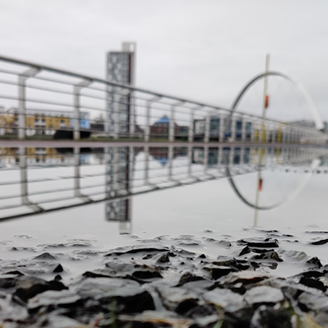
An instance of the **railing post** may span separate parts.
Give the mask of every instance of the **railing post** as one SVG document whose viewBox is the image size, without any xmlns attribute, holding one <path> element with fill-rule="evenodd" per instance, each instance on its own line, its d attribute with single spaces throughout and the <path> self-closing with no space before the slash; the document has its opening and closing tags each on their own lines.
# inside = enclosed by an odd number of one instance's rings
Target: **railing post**
<svg viewBox="0 0 328 328">
<path fill-rule="evenodd" d="M 207 143 L 209 142 L 210 126 L 210 114 L 209 112 L 206 116 L 205 121 L 205 131 L 204 142 Z"/>
<path fill-rule="evenodd" d="M 222 158 L 223 153 L 223 149 L 224 148 L 220 147 L 218 149 L 218 168 L 219 172 L 221 170 Z"/>
<path fill-rule="evenodd" d="M 246 148 L 242 147 L 241 146 L 240 153 L 240 165 L 244 164 L 244 149 Z"/>
<path fill-rule="evenodd" d="M 230 147 L 229 159 L 229 163 L 228 165 L 232 167 L 234 163 L 233 164 L 234 152 L 235 148 L 234 147 Z"/>
<path fill-rule="evenodd" d="M 148 185 L 149 183 L 149 148 L 148 146 L 144 146 L 145 160 L 145 166 L 144 170 L 145 168 L 144 174 L 145 184 Z"/>
<path fill-rule="evenodd" d="M 171 108 L 171 116 L 169 122 L 169 140 L 170 142 L 174 142 L 175 140 L 175 121 L 174 123 L 175 115 L 175 107 L 184 103 L 184 101 L 180 102 L 177 103 L 172 105 Z"/>
<path fill-rule="evenodd" d="M 203 150 L 204 152 L 204 174 L 208 173 L 207 172 L 208 166 L 208 146 L 204 146 Z"/>
<path fill-rule="evenodd" d="M 174 122 L 175 106 L 172 106 L 171 109 L 171 116 L 169 122 L 169 141 L 172 142 L 175 140 Z"/>
<path fill-rule="evenodd" d="M 188 176 L 191 177 L 192 173 L 192 153 L 193 149 L 191 145 L 189 145 L 188 150 Z"/>
<path fill-rule="evenodd" d="M 160 97 L 155 97 L 151 99 L 150 98 L 147 102 L 146 109 L 146 118 L 145 131 L 144 140 L 145 142 L 149 142 L 150 138 L 150 127 L 151 109 L 151 104 L 156 101 L 158 101 L 162 98 Z"/>
<path fill-rule="evenodd" d="M 119 94 L 115 94 L 114 97 L 114 103 L 113 107 L 114 111 L 114 139 L 118 139 L 119 138 L 120 128 L 120 107 L 121 97 Z"/>
<path fill-rule="evenodd" d="M 251 127 L 251 132 L 250 141 L 252 142 L 257 141 L 256 138 L 257 128 L 256 124 L 257 126 L 257 122 L 253 119 L 251 123 L 252 124 Z"/>
<path fill-rule="evenodd" d="M 25 147 L 24 147 L 19 147 L 19 161 L 20 173 L 21 191 L 21 195 L 22 205 L 30 207 L 34 212 L 39 212 L 43 211 L 43 208 L 36 204 L 29 201 L 28 184 L 27 162 L 26 149 Z"/>
<path fill-rule="evenodd" d="M 78 147 L 74 147 L 74 172 L 75 170 L 74 179 L 74 193 L 75 197 L 81 198 L 84 202 L 91 202 L 91 199 L 87 196 L 82 194 L 81 192 L 81 188 L 80 179 L 81 179 L 80 172 L 80 148 Z"/>
<path fill-rule="evenodd" d="M 173 146 L 170 145 L 168 151 L 169 152 L 168 156 L 169 160 L 168 171 L 168 180 L 172 181 L 173 165 L 174 150 Z"/>
<path fill-rule="evenodd" d="M 236 121 L 235 116 L 236 115 L 232 114 L 231 119 L 231 127 L 230 131 L 231 135 L 230 137 L 230 141 L 233 142 L 236 140 Z"/>
<path fill-rule="evenodd" d="M 244 115 L 243 115 L 241 120 L 242 124 L 241 139 L 242 142 L 245 142 L 246 140 L 246 121 Z"/>
<path fill-rule="evenodd" d="M 26 133 L 26 83 L 27 79 L 34 77 L 35 75 L 41 71 L 41 69 L 35 68 L 31 68 L 29 69 L 18 76 L 18 97 L 19 101 L 18 108 L 18 138 L 21 139 L 25 139 Z"/>
<path fill-rule="evenodd" d="M 200 109 L 203 107 L 201 106 L 197 107 L 196 107 L 192 109 L 191 108 L 190 117 L 190 123 L 188 136 L 188 140 L 190 143 L 194 141 L 194 117 L 195 111 Z"/>
<path fill-rule="evenodd" d="M 150 122 L 151 106 L 151 101 L 147 101 L 146 114 L 146 119 L 145 130 L 144 141 L 147 142 L 149 141 L 150 137 Z"/>
<path fill-rule="evenodd" d="M 81 136 L 80 133 L 80 106 L 81 108 L 80 99 L 80 92 L 84 87 L 88 87 L 92 82 L 91 80 L 84 80 L 79 83 L 75 85 L 74 86 L 74 140 L 79 140 Z"/>
<path fill-rule="evenodd" d="M 223 113 L 220 113 L 220 121 L 219 125 L 220 123 L 219 132 L 219 142 L 222 143 L 224 142 L 225 127 L 224 124 L 224 117 Z"/>
</svg>

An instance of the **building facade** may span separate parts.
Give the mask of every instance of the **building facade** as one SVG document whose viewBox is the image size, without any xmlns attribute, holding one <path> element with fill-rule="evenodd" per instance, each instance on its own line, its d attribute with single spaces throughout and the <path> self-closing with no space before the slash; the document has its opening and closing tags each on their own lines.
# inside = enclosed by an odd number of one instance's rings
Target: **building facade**
<svg viewBox="0 0 328 328">
<path fill-rule="evenodd" d="M 54 135 L 56 131 L 62 128 L 69 128 L 74 126 L 73 111 L 43 110 L 33 110 L 27 109 L 25 118 L 26 134 L 27 136 L 38 135 Z M 2 110 L 0 113 L 0 135 L 7 135 L 17 134 L 18 128 L 18 110 L 15 108 L 11 108 L 7 110 Z M 88 112 L 80 112 L 80 127 L 86 129 L 90 129 L 90 121 Z"/>
<path fill-rule="evenodd" d="M 110 135 L 116 133 L 122 136 L 126 135 L 130 135 L 135 132 L 136 120 L 135 108 L 134 106 L 132 93 L 125 95 L 116 96 L 120 90 L 116 87 L 108 86 L 108 92 L 107 113 L 108 113 L 105 124 L 105 132 Z M 123 42 L 121 51 L 111 51 L 107 53 L 106 66 L 106 79 L 109 81 L 134 86 L 135 84 L 135 70 L 136 48 L 136 43 Z M 119 120 L 118 127 L 118 132 L 115 128 L 114 122 Z"/>
</svg>

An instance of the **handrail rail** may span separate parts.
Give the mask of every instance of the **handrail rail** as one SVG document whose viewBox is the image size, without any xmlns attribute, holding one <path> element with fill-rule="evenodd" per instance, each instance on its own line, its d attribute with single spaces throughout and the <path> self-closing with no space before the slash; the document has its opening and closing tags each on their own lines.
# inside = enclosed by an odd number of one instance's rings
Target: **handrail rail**
<svg viewBox="0 0 328 328">
<path fill-rule="evenodd" d="M 28 66 L 41 70 L 45 70 L 49 72 L 66 75 L 68 76 L 105 84 L 110 86 L 127 89 L 133 91 L 145 93 L 158 97 L 170 99 L 179 102 L 186 102 L 198 106 L 205 107 L 217 110 L 222 110 L 231 113 L 245 115 L 249 117 L 257 118 L 261 118 L 260 116 L 240 111 L 236 111 L 222 107 L 210 104 L 199 102 L 194 100 L 190 100 L 167 94 L 163 94 L 152 90 L 136 87 L 129 85 L 119 83 L 110 81 L 100 78 L 92 76 L 82 74 L 49 66 L 28 61 L 0 55 L 0 61 L 10 62 L 11 63 Z M 268 118 L 265 120 L 277 123 L 283 123 L 280 121 L 272 118 Z M 271 74 L 278 75 L 284 75 L 284 74 L 277 72 L 272 71 Z M 17 72 L 17 75 L 24 76 L 24 73 Z M 288 125 L 290 124 L 286 123 Z"/>
</svg>

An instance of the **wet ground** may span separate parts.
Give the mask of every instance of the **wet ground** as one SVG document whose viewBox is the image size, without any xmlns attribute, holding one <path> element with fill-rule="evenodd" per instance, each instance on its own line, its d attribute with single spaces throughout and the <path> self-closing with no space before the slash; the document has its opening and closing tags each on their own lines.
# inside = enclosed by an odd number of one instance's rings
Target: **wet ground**
<svg viewBox="0 0 328 328">
<path fill-rule="evenodd" d="M 259 212 L 259 227 L 253 228 L 254 209 L 242 202 L 225 178 L 142 194 L 119 201 L 126 216 L 110 218 L 108 210 L 113 202 L 102 202 L 27 216 L 0 223 L 0 319 L 9 327 L 32 326 L 77 327 L 83 325 L 111 327 L 148 325 L 152 326 L 197 327 L 286 327 L 327 326 L 328 300 L 326 295 L 328 254 L 327 191 L 328 176 L 323 171 L 309 175 L 307 183 L 294 197 L 273 209 Z M 309 165 L 294 166 L 293 176 L 286 172 L 286 167 L 272 170 L 264 177 L 264 185 L 271 188 L 263 190 L 262 201 L 275 203 L 300 186 Z M 62 177 L 72 173 L 72 169 L 46 163 L 40 167 L 30 161 L 28 172 L 30 179 Z M 245 196 L 252 200 L 255 194 L 253 182 L 257 175 L 257 171 L 233 177 Z M 7 161 L 1 172 L 4 181 L 12 181 L 19 176 L 16 162 L 10 162 L 7 155 Z M 148 164 L 166 176 L 168 167 L 162 154 Z M 42 191 L 56 187 L 46 181 L 33 191 L 41 191 L 32 201 L 42 201 Z M 80 174 L 99 174 L 104 166 L 84 166 Z M 176 167 L 189 166 L 183 153 L 174 158 Z M 141 151 L 136 159 L 135 167 L 143 166 L 144 155 Z M 193 172 L 204 172 L 203 163 L 193 163 Z M 18 189 L 2 189 L 2 195 L 16 193 Z M 272 325 L 271 317 L 280 319 Z M 209 166 L 207 175 L 215 170 Z"/>
</svg>

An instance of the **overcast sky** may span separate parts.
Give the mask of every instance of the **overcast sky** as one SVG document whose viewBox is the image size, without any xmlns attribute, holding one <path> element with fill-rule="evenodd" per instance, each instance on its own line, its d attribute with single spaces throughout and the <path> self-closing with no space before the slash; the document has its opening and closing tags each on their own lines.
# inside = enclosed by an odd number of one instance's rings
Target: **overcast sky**
<svg viewBox="0 0 328 328">
<path fill-rule="evenodd" d="M 287 73 L 304 85 L 311 95 L 322 117 L 328 120 L 328 99 L 327 95 L 328 79 L 328 0 L 320 0 L 164 0 L 0 0 L 0 53 L 5 55 L 101 77 L 105 77 L 105 53 L 110 50 L 120 50 L 122 41 L 137 41 L 137 85 L 158 91 L 222 106 L 229 107 L 237 93 L 248 80 L 264 70 L 265 55 L 268 51 L 271 55 L 271 69 Z"/>
</svg>

